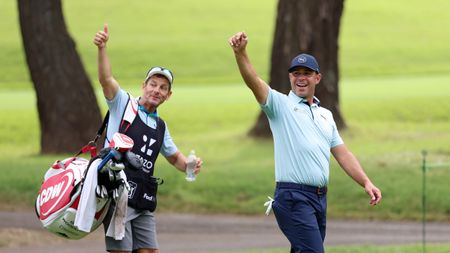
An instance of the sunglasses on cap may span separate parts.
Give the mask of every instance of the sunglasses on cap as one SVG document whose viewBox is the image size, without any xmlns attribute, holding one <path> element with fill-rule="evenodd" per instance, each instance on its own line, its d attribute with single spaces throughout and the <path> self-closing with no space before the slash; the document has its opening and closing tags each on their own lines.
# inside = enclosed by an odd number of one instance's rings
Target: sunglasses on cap
<svg viewBox="0 0 450 253">
<path fill-rule="evenodd" d="M 172 85 L 173 81 L 173 76 L 172 72 L 168 69 L 161 67 L 153 67 L 151 68 L 150 68 L 146 75 L 145 82 L 147 82 L 149 78 L 156 74 L 162 75 L 168 79 L 169 80 L 169 84 Z"/>
</svg>

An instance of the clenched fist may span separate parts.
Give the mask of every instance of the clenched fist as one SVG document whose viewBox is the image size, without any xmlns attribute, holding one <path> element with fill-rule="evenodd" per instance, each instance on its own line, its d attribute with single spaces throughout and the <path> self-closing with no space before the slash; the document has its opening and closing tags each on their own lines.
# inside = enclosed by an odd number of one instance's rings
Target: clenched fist
<svg viewBox="0 0 450 253">
<path fill-rule="evenodd" d="M 238 32 L 229 39 L 229 43 L 232 48 L 234 51 L 235 52 L 239 52 L 244 51 L 248 42 L 248 38 L 246 34 L 243 32 Z"/>
</svg>

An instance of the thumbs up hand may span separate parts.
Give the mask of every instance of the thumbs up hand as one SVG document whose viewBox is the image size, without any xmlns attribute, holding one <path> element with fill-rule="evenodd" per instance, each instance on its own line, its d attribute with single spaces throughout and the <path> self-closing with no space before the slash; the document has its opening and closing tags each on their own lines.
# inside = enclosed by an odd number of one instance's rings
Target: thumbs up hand
<svg viewBox="0 0 450 253">
<path fill-rule="evenodd" d="M 108 25 L 106 24 L 104 24 L 104 26 L 103 30 L 98 31 L 95 35 L 93 43 L 100 49 L 106 47 L 106 44 L 109 38 Z"/>
</svg>

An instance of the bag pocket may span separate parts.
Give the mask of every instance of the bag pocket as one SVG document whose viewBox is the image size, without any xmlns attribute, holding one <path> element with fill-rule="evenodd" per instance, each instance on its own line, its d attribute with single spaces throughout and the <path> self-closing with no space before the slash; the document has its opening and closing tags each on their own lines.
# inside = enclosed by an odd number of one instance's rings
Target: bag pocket
<svg viewBox="0 0 450 253">
<path fill-rule="evenodd" d="M 163 179 L 152 176 L 143 176 L 139 173 L 127 173 L 127 179 L 130 186 L 130 189 L 128 197 L 128 205 L 136 209 L 143 210 L 148 210 L 152 212 L 156 209 L 157 203 L 157 196 L 158 186 L 163 183 Z"/>
</svg>

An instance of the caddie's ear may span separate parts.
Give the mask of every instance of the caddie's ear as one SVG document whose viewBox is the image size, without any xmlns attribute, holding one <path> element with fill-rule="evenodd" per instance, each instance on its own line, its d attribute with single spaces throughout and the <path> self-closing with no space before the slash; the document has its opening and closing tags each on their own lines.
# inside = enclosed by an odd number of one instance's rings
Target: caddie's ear
<svg viewBox="0 0 450 253">
<path fill-rule="evenodd" d="M 172 94 L 172 90 L 169 90 L 169 91 L 165 100 L 166 101 L 170 99 L 168 98 L 170 98 Z"/>
<path fill-rule="evenodd" d="M 148 84 L 150 80 L 150 78 L 149 78 L 145 80 L 144 80 L 142 84 L 142 88 L 141 86 L 142 89 L 146 87 Z"/>
</svg>

